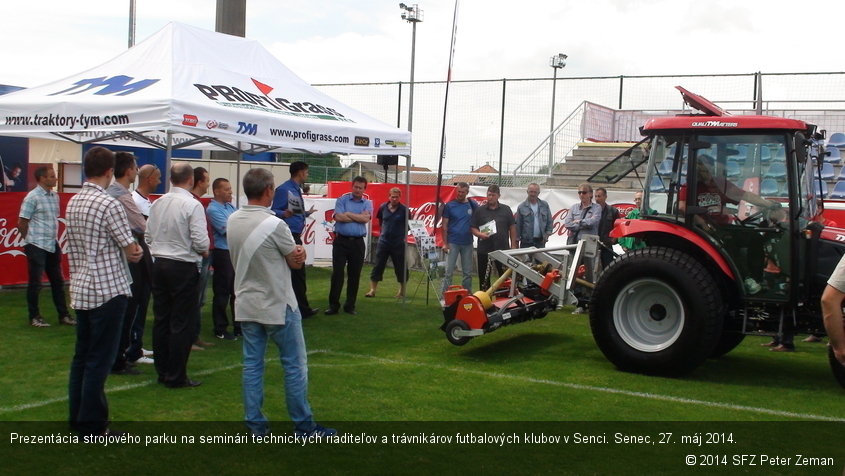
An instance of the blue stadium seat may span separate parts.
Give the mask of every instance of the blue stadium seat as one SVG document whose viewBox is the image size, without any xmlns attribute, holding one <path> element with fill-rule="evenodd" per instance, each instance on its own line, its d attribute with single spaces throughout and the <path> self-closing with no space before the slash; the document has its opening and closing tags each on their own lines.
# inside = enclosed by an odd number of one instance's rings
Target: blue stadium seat
<svg viewBox="0 0 845 476">
<path fill-rule="evenodd" d="M 673 159 L 667 158 L 662 161 L 658 167 L 658 174 L 663 177 L 670 176 L 672 172 L 673 164 Z"/>
<path fill-rule="evenodd" d="M 836 147 L 825 148 L 826 152 L 824 162 L 835 164 L 841 163 L 841 154 L 840 150 Z"/>
<path fill-rule="evenodd" d="M 652 192 L 663 192 L 667 191 L 667 188 L 663 181 L 659 176 L 653 176 L 649 185 L 649 190 Z"/>
<path fill-rule="evenodd" d="M 822 180 L 833 180 L 835 175 L 834 172 L 833 164 L 829 162 L 825 162 L 822 166 L 821 172 L 821 176 Z"/>
<path fill-rule="evenodd" d="M 781 179 L 786 177 L 786 170 L 785 163 L 781 162 L 776 162 L 771 165 L 764 174 L 763 178 Z"/>
<path fill-rule="evenodd" d="M 727 177 L 737 177 L 740 175 L 741 171 L 739 163 L 733 160 L 729 160 L 726 165 Z"/>
<path fill-rule="evenodd" d="M 830 192 L 829 198 L 841 199 L 845 199 L 845 181 L 837 181 L 831 193 Z"/>
<path fill-rule="evenodd" d="M 838 132 L 832 134 L 827 141 L 827 145 L 831 147 L 836 147 L 845 148 L 845 133 Z"/>
<path fill-rule="evenodd" d="M 778 183 L 774 179 L 769 178 L 761 180 L 760 191 L 761 195 L 766 196 L 776 196 L 779 191 Z"/>
<path fill-rule="evenodd" d="M 837 175 L 836 180 L 845 180 L 845 166 L 844 166 L 842 167 L 841 167 L 838 174 Z"/>
<path fill-rule="evenodd" d="M 767 163 L 771 161 L 773 156 L 773 155 L 770 148 L 766 146 L 762 146 L 760 152 L 760 159 L 762 163 Z"/>
</svg>

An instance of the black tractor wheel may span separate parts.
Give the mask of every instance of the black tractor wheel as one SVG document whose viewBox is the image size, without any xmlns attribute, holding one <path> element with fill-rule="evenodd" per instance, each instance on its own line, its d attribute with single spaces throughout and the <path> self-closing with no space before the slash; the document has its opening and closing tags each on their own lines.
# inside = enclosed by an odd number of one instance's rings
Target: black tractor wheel
<svg viewBox="0 0 845 476">
<path fill-rule="evenodd" d="M 654 375 L 677 376 L 689 373 L 709 357 L 722 335 L 723 319 L 723 298 L 714 278 L 705 266 L 689 254 L 672 248 L 650 247 L 625 254 L 614 261 L 602 274 L 592 294 L 590 317 L 591 330 L 598 347 L 611 362 L 621 370 Z"/>
<path fill-rule="evenodd" d="M 709 357 L 712 358 L 718 358 L 728 353 L 738 346 L 744 339 L 745 335 L 737 331 L 730 331 L 724 330 Z"/>
<path fill-rule="evenodd" d="M 459 336 L 455 334 L 457 330 L 469 331 L 469 326 L 464 320 L 454 319 L 448 323 L 445 329 L 447 340 L 454 345 L 459 346 L 465 345 L 472 337 L 466 336 Z"/>
<path fill-rule="evenodd" d="M 828 347 L 828 357 L 830 366 L 834 377 L 841 387 L 845 388 L 845 368 L 836 358 L 833 351 L 833 347 Z"/>
</svg>

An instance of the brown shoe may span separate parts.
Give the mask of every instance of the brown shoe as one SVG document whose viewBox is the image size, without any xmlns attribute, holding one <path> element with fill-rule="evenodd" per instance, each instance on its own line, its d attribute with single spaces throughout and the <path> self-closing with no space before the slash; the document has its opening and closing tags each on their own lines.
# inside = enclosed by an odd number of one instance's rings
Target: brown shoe
<svg viewBox="0 0 845 476">
<path fill-rule="evenodd" d="M 786 347 L 783 345 L 778 345 L 778 346 L 770 348 L 769 350 L 775 352 L 794 352 L 795 350 L 794 348 L 790 347 Z"/>
<path fill-rule="evenodd" d="M 201 351 L 205 350 L 204 348 L 198 345 L 194 344 L 191 347 L 191 351 Z"/>
<path fill-rule="evenodd" d="M 811 343 L 815 343 L 822 342 L 822 338 L 815 335 L 811 335 L 804 339 L 803 338 L 803 342 Z"/>
<path fill-rule="evenodd" d="M 197 339 L 197 340 L 195 343 L 195 345 L 199 346 L 206 347 L 214 346 L 216 344 L 209 342 L 207 342 L 201 339 Z"/>
<path fill-rule="evenodd" d="M 773 348 L 779 345 L 776 342 L 772 341 L 768 342 L 759 344 L 760 346 L 765 347 L 771 347 Z"/>
<path fill-rule="evenodd" d="M 60 317 L 59 321 L 60 325 L 65 325 L 74 326 L 78 325 L 75 319 L 69 315 L 65 315 Z"/>
</svg>

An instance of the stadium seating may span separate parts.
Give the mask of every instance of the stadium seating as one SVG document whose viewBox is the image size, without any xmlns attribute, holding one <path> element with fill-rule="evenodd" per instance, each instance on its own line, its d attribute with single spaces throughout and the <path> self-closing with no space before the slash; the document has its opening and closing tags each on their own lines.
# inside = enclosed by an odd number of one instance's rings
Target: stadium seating
<svg viewBox="0 0 845 476">
<path fill-rule="evenodd" d="M 663 192 L 667 190 L 666 186 L 659 176 L 653 176 L 649 185 L 649 190 L 652 192 Z"/>
<path fill-rule="evenodd" d="M 827 146 L 832 147 L 845 148 L 845 133 L 838 132 L 832 134 L 827 141 Z"/>
<path fill-rule="evenodd" d="M 777 196 L 779 191 L 779 187 L 777 182 L 774 179 L 768 178 L 761 181 L 760 190 L 761 195 L 766 196 Z"/>
<path fill-rule="evenodd" d="M 835 164 L 841 163 L 841 155 L 840 150 L 836 147 L 825 148 L 826 152 L 824 162 Z"/>
<path fill-rule="evenodd" d="M 786 168 L 784 162 L 775 162 L 770 166 L 764 174 L 763 177 L 764 178 L 782 179 L 786 177 Z"/>
<path fill-rule="evenodd" d="M 671 175 L 673 166 L 673 159 L 667 158 L 662 161 L 658 167 L 658 174 L 661 176 L 666 177 Z"/>
<path fill-rule="evenodd" d="M 834 187 L 829 196 L 829 198 L 840 199 L 845 199 L 845 181 L 837 181 Z"/>
<path fill-rule="evenodd" d="M 822 166 L 821 172 L 821 176 L 822 180 L 833 180 L 835 176 L 833 164 L 826 161 Z"/>
<path fill-rule="evenodd" d="M 739 163 L 733 160 L 729 160 L 726 165 L 727 177 L 737 177 L 741 174 L 741 169 Z"/>
</svg>

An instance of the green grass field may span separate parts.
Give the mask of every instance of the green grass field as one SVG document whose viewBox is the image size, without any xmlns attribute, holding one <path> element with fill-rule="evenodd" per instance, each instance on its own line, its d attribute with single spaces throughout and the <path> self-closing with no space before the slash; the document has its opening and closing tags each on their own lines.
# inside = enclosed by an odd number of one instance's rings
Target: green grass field
<svg viewBox="0 0 845 476">
<path fill-rule="evenodd" d="M 364 299 L 369 268 L 364 269 L 357 315 L 316 316 L 304 322 L 310 369 L 310 401 L 316 418 L 348 433 L 406 433 L 529 432 L 542 427 L 547 433 L 567 434 L 591 432 L 613 436 L 617 432 L 663 433 L 732 432 L 743 437 L 739 443 L 697 447 L 653 444 L 647 447 L 611 444 L 559 445 L 553 451 L 540 445 L 463 445 L 393 446 L 312 446 L 292 455 L 317 464 L 336 458 L 339 463 L 327 472 L 374 474 L 366 465 L 384 458 L 395 462 L 395 471 L 374 471 L 379 474 L 446 472 L 483 468 L 489 473 L 638 474 L 641 467 L 660 474 L 736 473 L 738 465 L 688 468 L 680 458 L 688 452 L 702 454 L 773 451 L 818 450 L 816 456 L 835 456 L 836 471 L 815 467 L 809 474 L 841 474 L 845 453 L 836 443 L 845 419 L 845 395 L 828 372 L 824 345 L 798 342 L 795 354 L 772 353 L 758 345 L 766 340 L 750 337 L 726 357 L 709 361 L 686 378 L 668 379 L 619 372 L 606 360 L 592 341 L 587 316 L 571 314 L 571 307 L 549 314 L 545 319 L 506 327 L 456 348 L 448 343 L 439 328 L 443 318 L 433 292 L 426 307 L 424 286 L 417 287 L 418 276 L 412 276 L 407 305 L 393 298 L 397 284 L 385 280 L 375 299 Z M 148 422 L 162 422 L 163 428 L 199 431 L 196 422 L 208 422 L 204 429 L 223 424 L 227 432 L 242 432 L 240 342 L 219 341 L 211 335 L 210 305 L 203 314 L 203 339 L 217 344 L 202 352 L 192 352 L 188 367 L 190 377 L 204 381 L 200 388 L 172 390 L 156 384 L 153 366 L 141 365 L 142 376 L 110 376 L 107 387 L 112 420 L 144 434 Z M 46 290 L 42 294 L 43 312 L 53 327 L 40 329 L 27 326 L 24 290 L 0 290 L 0 331 L 4 337 L 0 352 L 0 418 L 7 433 L 37 421 L 47 432 L 67 432 L 67 376 L 75 338 L 73 328 L 55 325 Z M 268 348 L 265 409 L 276 433 L 289 432 L 280 365 Z M 311 304 L 325 309 L 330 270 L 308 269 Z M 238 465 L 224 468 L 220 474 L 241 474 L 263 461 L 247 458 Z M 789 467 L 782 473 L 741 465 L 748 474 L 793 474 L 806 468 Z M 179 453 L 172 448 L 158 447 L 154 466 Z M 216 458 L 232 456 L 218 446 L 208 445 L 191 451 L 212 451 Z M 99 452 L 86 447 L 92 454 L 79 449 L 80 457 L 98 461 Z M 309 466 L 284 465 L 286 471 L 310 473 Z M 32 451 L 29 447 L 8 444 L 2 451 Z M 128 446 L 122 450 L 150 456 L 151 451 Z M 270 449 L 245 445 L 258 455 Z M 148 325 L 145 347 L 152 348 Z M 519 458 L 533 456 L 528 465 Z"/>
</svg>

